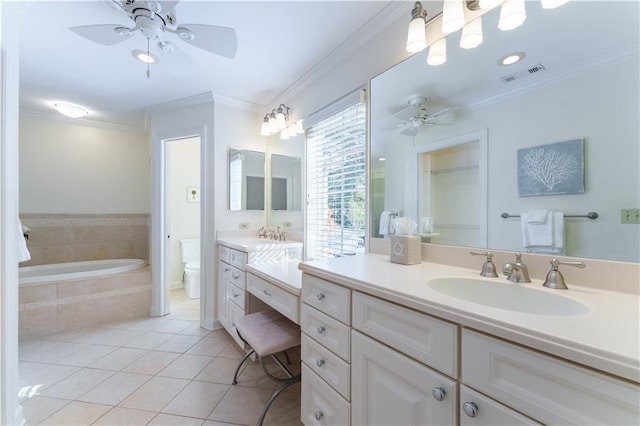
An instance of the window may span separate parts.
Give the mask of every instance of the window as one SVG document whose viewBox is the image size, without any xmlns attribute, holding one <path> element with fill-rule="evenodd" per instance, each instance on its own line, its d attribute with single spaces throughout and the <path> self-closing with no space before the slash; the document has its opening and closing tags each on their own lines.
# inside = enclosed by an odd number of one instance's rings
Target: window
<svg viewBox="0 0 640 426">
<path fill-rule="evenodd" d="M 338 112 L 314 124 L 309 128 L 307 136 L 307 188 L 306 243 L 307 257 L 313 259 L 351 255 L 364 252 L 366 184 L 366 105 L 361 101 L 344 108 Z"/>
</svg>

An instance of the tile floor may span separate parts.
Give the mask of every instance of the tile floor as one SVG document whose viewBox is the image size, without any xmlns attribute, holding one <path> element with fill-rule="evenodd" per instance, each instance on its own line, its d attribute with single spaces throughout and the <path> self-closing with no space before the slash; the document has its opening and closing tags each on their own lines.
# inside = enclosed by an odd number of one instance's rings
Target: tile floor
<svg viewBox="0 0 640 426">
<path fill-rule="evenodd" d="M 150 317 L 113 323 L 97 327 L 85 328 L 37 339 L 21 341 L 19 349 L 20 363 L 19 395 L 28 425 L 222 425 L 227 424 L 254 425 L 275 384 L 265 377 L 258 363 L 247 363 L 236 386 L 231 385 L 233 373 L 242 355 L 241 351 L 224 330 L 209 331 L 198 327 L 199 301 L 188 299 L 182 289 L 172 290 L 172 313 L 164 317 Z M 277 425 L 300 425 L 300 385 L 296 384 L 278 397 L 268 413 L 264 424 Z M 299 353 L 291 355 L 295 365 L 299 365 Z"/>
</svg>

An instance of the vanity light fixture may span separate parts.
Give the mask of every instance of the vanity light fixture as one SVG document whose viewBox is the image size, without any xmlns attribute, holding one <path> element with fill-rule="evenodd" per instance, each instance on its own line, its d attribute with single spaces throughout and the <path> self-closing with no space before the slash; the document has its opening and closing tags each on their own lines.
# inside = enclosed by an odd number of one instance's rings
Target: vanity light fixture
<svg viewBox="0 0 640 426">
<path fill-rule="evenodd" d="M 261 124 L 261 136 L 270 136 L 279 132 L 280 132 L 281 139 L 286 140 L 299 134 L 304 134 L 304 128 L 301 119 L 294 122 L 291 120 L 290 109 L 292 109 L 284 104 L 280 104 L 278 107 L 273 109 L 270 113 L 266 113 Z"/>
<path fill-rule="evenodd" d="M 85 116 L 89 114 L 88 110 L 80 105 L 62 102 L 58 102 L 53 105 L 56 110 L 62 114 L 69 117 L 74 118 L 79 118 Z"/>
<path fill-rule="evenodd" d="M 445 35 L 456 31 L 462 28 L 465 22 L 463 6 L 463 0 L 443 0 L 442 25 L 442 31 Z"/>
<path fill-rule="evenodd" d="M 426 29 L 425 31 L 427 13 L 420 1 L 416 1 L 413 9 L 411 12 L 412 19 L 409 25 L 406 46 L 406 51 L 413 53 L 418 52 L 426 48 Z"/>
<path fill-rule="evenodd" d="M 427 63 L 431 65 L 440 65 L 446 62 L 446 36 L 462 28 L 460 47 L 470 49 L 479 46 L 483 41 L 482 22 L 481 18 L 483 14 L 500 5 L 499 29 L 506 31 L 519 27 L 526 19 L 525 0 L 443 0 L 443 11 L 426 21 L 427 13 L 420 1 L 416 1 L 412 10 L 407 36 L 406 51 L 413 53 L 418 52 L 429 46 Z M 569 0 L 541 0 L 542 6 L 546 8 L 554 8 L 566 3 Z M 508 61 L 500 65 L 510 65 Z"/>
<path fill-rule="evenodd" d="M 525 52 L 513 52 L 504 56 L 498 60 L 498 65 L 505 66 L 507 66 L 512 65 L 521 61 L 526 56 Z"/>
<path fill-rule="evenodd" d="M 521 25 L 525 21 L 526 17 L 525 0 L 506 0 L 501 7 L 498 28 L 503 31 L 513 30 Z"/>
<path fill-rule="evenodd" d="M 426 62 L 430 65 L 435 66 L 440 65 L 445 63 L 447 59 L 446 50 L 446 37 L 444 37 L 434 43 L 430 46 Z"/>
</svg>

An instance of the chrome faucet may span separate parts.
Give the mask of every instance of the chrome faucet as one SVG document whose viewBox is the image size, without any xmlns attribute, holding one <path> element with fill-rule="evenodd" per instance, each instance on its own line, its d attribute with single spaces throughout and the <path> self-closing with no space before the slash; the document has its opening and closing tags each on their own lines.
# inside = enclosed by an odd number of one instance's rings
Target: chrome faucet
<svg viewBox="0 0 640 426">
<path fill-rule="evenodd" d="M 551 266 L 551 270 L 549 271 L 543 284 L 543 286 L 550 288 L 557 289 L 569 289 L 565 283 L 564 278 L 559 269 L 558 270 L 559 265 L 565 265 L 572 266 L 580 268 L 586 268 L 584 262 L 576 261 L 578 262 L 561 262 L 554 257 L 550 262 Z"/>
<path fill-rule="evenodd" d="M 486 277 L 498 277 L 495 265 L 492 261 L 493 253 L 489 251 L 485 252 L 481 252 L 471 251 L 470 254 L 474 256 L 486 256 L 486 260 L 479 275 Z"/>
<path fill-rule="evenodd" d="M 258 233 L 258 238 L 267 238 L 267 229 L 263 226 L 259 228 Z"/>
<path fill-rule="evenodd" d="M 521 253 L 517 252 L 516 255 L 516 263 L 505 263 L 503 266 L 503 273 L 508 279 L 510 281 L 518 283 L 529 283 L 531 282 L 526 265 L 522 261 Z"/>
</svg>

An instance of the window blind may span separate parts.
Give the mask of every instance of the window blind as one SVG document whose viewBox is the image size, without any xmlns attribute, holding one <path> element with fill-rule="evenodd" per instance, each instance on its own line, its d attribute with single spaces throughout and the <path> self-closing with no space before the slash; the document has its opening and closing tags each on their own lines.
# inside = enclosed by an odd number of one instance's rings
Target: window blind
<svg viewBox="0 0 640 426">
<path fill-rule="evenodd" d="M 314 124 L 307 131 L 307 180 L 306 249 L 308 258 L 315 259 L 364 253 L 366 182 L 366 103 L 358 102 Z"/>
</svg>

